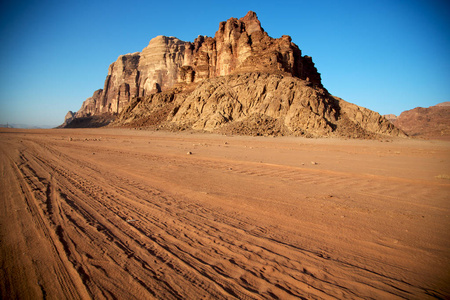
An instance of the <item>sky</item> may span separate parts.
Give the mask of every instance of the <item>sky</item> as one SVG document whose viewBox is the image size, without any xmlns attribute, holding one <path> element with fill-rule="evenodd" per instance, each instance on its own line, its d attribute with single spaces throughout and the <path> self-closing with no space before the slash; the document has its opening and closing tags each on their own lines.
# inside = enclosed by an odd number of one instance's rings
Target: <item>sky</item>
<svg viewBox="0 0 450 300">
<path fill-rule="evenodd" d="M 62 123 L 67 112 L 80 110 L 82 102 L 103 86 L 110 65 L 119 55 L 141 51 L 153 37 L 160 35 L 173 36 L 185 41 L 193 41 L 199 35 L 214 36 L 221 22 L 233 17 L 241 18 L 250 10 L 256 12 L 263 28 L 273 39 L 289 34 L 305 55 L 311 56 L 322 77 L 322 83 L 332 95 L 383 114 L 398 114 L 415 107 L 426 107 L 450 100 L 450 0 L 393 0 L 273 1 L 144 1 L 48 0 L 30 1 L 2 0 L 0 6 L 0 124 L 23 124 L 31 126 L 56 126 Z"/>
</svg>

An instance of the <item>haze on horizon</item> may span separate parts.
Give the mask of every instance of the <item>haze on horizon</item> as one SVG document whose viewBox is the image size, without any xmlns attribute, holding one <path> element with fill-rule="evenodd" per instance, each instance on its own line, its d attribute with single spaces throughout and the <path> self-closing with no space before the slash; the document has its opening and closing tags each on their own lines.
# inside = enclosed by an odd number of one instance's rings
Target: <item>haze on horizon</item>
<svg viewBox="0 0 450 300">
<path fill-rule="evenodd" d="M 149 3 L 143 0 L 128 6 L 118 1 L 106 1 L 66 3 L 51 1 L 2 2 L 0 35 L 3 42 L 0 58 L 2 69 L 0 73 L 0 124 L 23 124 L 31 126 L 56 126 L 62 123 L 68 110 L 77 111 L 84 100 L 96 90 L 102 88 L 109 66 L 119 55 L 141 51 L 153 37 L 160 35 L 174 36 L 184 41 L 192 41 L 199 35 L 214 36 L 220 23 L 232 17 L 241 18 L 250 10 L 255 11 L 265 31 L 274 38 L 289 34 L 305 55 L 311 56 L 322 77 L 323 84 L 331 94 L 383 114 L 397 114 L 418 106 L 427 107 L 449 100 L 450 61 L 448 54 L 450 43 L 450 5 L 445 1 L 345 1 L 325 1 L 313 2 L 287 1 L 277 7 L 270 1 L 258 1 L 213 3 L 202 1 L 195 6 L 177 0 L 169 9 L 165 3 Z"/>
</svg>

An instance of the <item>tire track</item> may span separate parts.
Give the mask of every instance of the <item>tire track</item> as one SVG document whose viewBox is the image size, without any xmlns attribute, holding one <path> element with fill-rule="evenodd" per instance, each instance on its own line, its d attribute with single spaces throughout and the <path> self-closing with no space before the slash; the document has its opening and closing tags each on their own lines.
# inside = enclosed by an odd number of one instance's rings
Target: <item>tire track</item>
<svg viewBox="0 0 450 300">
<path fill-rule="evenodd" d="M 259 171 L 260 167 L 257 168 L 259 169 L 248 171 L 247 170 L 245 174 L 252 176 L 280 176 L 280 173 L 289 175 L 284 177 L 286 178 L 291 178 L 292 172 L 281 171 L 277 171 L 275 175 L 272 173 L 268 173 L 261 172 Z M 231 224 L 236 220 L 227 220 L 222 216 L 220 216 L 221 218 L 220 222 L 222 225 L 225 224 Z M 175 244 L 176 244 L 176 241 L 179 241 L 183 239 L 172 232 L 172 236 L 176 238 L 171 242 Z M 304 278 L 306 274 L 310 276 L 313 274 L 309 272 L 304 267 L 302 272 L 301 273 Z M 242 227 L 243 224 L 240 222 L 239 224 L 235 225 L 231 225 L 233 229 L 233 230 L 237 230 Z M 219 169 L 223 169 L 223 166 L 219 165 L 215 164 L 217 165 L 212 166 Z M 310 175 L 310 177 L 313 181 L 320 176 L 315 177 Z M 243 239 L 243 238 L 244 237 L 240 236 L 235 238 L 236 240 Z M 243 264 L 242 263 L 241 267 L 244 271 L 248 271 L 242 265 L 245 265 Z M 299 275 L 293 275 L 293 277 L 300 278 L 301 276 Z M 112 174 L 108 174 L 108 178 L 114 177 Z M 127 181 L 123 178 L 120 180 L 122 183 Z M 322 294 L 322 297 L 329 296 L 331 296 L 327 294 Z M 133 184 L 127 184 L 124 186 L 133 186 Z M 187 220 L 186 224 L 187 223 L 191 222 L 192 224 L 192 220 Z M 292 290 L 292 286 L 291 288 L 286 289 L 284 289 L 288 291 Z M 176 248 L 179 250 L 183 248 L 180 246 Z M 228 247 L 231 248 L 230 244 L 232 244 L 233 243 L 229 242 Z M 388 280 L 392 280 L 392 278 L 385 278 Z M 212 167 L 210 162 L 208 167 Z M 171 250 L 172 253 L 176 251 L 177 250 Z M 180 209 L 185 209 L 184 207 L 180 207 Z M 246 232 L 246 233 L 247 235 L 252 233 Z M 332 277 L 329 274 L 325 276 Z M 223 232 L 224 231 L 222 227 L 221 232 Z M 251 234 L 255 237 L 257 235 L 253 234 Z M 263 237 L 263 239 L 267 239 L 267 237 Z M 305 252 L 305 249 L 302 249 L 303 252 Z M 269 281 L 267 281 L 272 284 L 274 283 Z M 380 273 L 378 275 L 383 277 Z M 196 210 L 196 214 L 198 215 L 198 213 Z M 183 260 L 187 260 L 185 257 Z M 280 285 L 279 288 L 283 288 Z M 229 288 L 225 287 L 223 288 L 227 289 Z M 215 216 L 217 221 L 217 216 Z M 205 272 L 200 270 L 200 272 Z M 296 271 L 294 270 L 289 270 L 292 271 Z M 367 270 L 362 270 L 365 271 L 369 271 Z M 299 294 L 296 295 L 301 295 L 301 293 Z M 283 246 L 287 246 L 289 245 L 285 245 Z M 316 253 L 316 257 L 318 256 Z M 261 277 L 263 276 L 259 276 L 257 277 Z M 279 241 L 275 241 L 278 242 L 279 244 Z M 220 255 L 223 256 L 223 254 Z M 232 250 L 235 251 L 237 250 Z M 266 259 L 267 261 L 267 256 Z M 235 261 L 237 260 L 232 260 Z M 342 262 L 337 262 L 340 263 Z"/>
<path fill-rule="evenodd" d="M 125 296 L 129 298 L 162 298 L 166 299 L 197 298 L 231 299 L 290 298 L 312 299 L 333 298 L 356 298 L 368 292 L 378 296 L 408 298 L 425 292 L 420 286 L 415 286 L 382 272 L 363 266 L 366 261 L 352 262 L 300 244 L 281 228 L 260 225 L 255 221 L 176 194 L 171 194 L 148 185 L 151 181 L 122 168 L 112 172 L 100 164 L 91 165 L 81 154 L 76 156 L 66 154 L 57 147 L 30 140 L 17 161 L 17 178 L 23 178 L 22 185 L 28 198 L 32 199 L 33 213 L 41 216 L 38 220 L 39 226 L 46 226 L 48 235 L 58 244 L 59 256 L 65 257 L 67 266 L 62 270 L 75 270 L 79 282 L 76 289 L 85 288 L 91 298 L 109 298 Z M 194 166 L 201 170 L 212 170 L 239 175 L 246 178 L 263 177 L 281 179 L 304 185 L 326 186 L 340 184 L 340 191 L 361 184 L 361 193 L 372 194 L 381 201 L 388 201 L 383 193 L 389 192 L 395 197 L 393 185 L 386 184 L 384 179 L 336 173 L 277 165 L 198 158 L 186 160 L 180 156 L 144 155 L 132 152 L 125 159 L 148 160 L 158 167 L 168 163 L 180 169 Z M 121 151 L 110 149 L 107 156 L 121 159 Z M 408 191 L 414 192 L 415 188 L 411 182 L 396 184 L 405 184 Z M 90 152 L 89 146 L 84 146 L 81 150 Z M 67 279 L 62 275 L 58 275 L 63 283 Z"/>
<path fill-rule="evenodd" d="M 56 277 L 60 279 L 62 289 L 64 294 L 74 298 L 82 299 L 87 297 L 88 293 L 83 284 L 78 272 L 74 272 L 73 266 L 71 266 L 64 250 L 64 243 L 60 241 L 57 234 L 46 221 L 43 210 L 39 209 L 42 203 L 42 199 L 38 199 L 33 191 L 35 189 L 39 189 L 34 176 L 27 177 L 27 172 L 23 173 L 21 168 L 16 164 L 12 162 L 12 167 L 15 173 L 16 178 L 19 183 L 26 202 L 35 222 L 36 227 L 42 232 L 51 248 L 52 253 L 56 259 L 55 261 L 56 265 L 55 272 Z M 30 181 L 26 181 L 28 177 Z"/>
<path fill-rule="evenodd" d="M 137 237 L 133 235 L 137 232 L 129 229 L 134 226 L 127 223 L 128 216 L 133 214 L 141 219 L 141 223 L 149 220 L 133 206 L 126 215 L 121 215 L 117 212 L 125 207 L 118 200 L 119 194 L 107 192 L 103 191 L 101 187 L 92 185 L 92 184 L 73 172 L 67 172 L 49 164 L 48 165 L 52 172 L 61 176 L 60 181 L 66 190 L 74 194 L 74 198 L 79 197 L 89 201 L 89 205 L 78 200 L 77 205 L 72 204 L 71 208 L 81 212 L 80 214 L 86 221 L 90 225 L 95 227 L 106 235 L 108 240 L 114 240 L 117 247 L 124 252 L 130 258 L 141 261 L 153 261 L 149 258 L 138 258 L 135 250 L 143 246 L 136 242 L 147 236 L 141 235 Z M 167 246 L 167 236 L 160 240 L 153 238 L 153 249 L 149 249 L 155 256 L 169 268 L 175 272 L 186 276 L 184 262 L 176 259 L 176 255 L 170 252 Z M 165 293 L 169 292 L 175 298 L 181 297 L 182 289 L 169 285 L 167 281 L 161 281 L 167 290 L 163 295 L 167 297 Z M 226 284 L 222 283 L 223 289 L 222 293 L 217 293 L 216 296 L 225 295 L 232 290 L 234 294 L 239 294 L 241 298 L 245 295 L 237 289 L 233 289 Z M 202 282 L 202 286 L 208 286 L 207 291 L 210 287 L 214 296 L 214 288 L 220 280 L 218 278 L 213 282 L 208 285 L 203 277 Z M 160 276 L 170 273 L 170 270 L 163 269 L 161 266 L 157 266 L 149 269 L 159 269 Z M 114 216 L 119 216 L 122 224 L 109 224 L 106 220 L 113 220 Z M 38 156 L 36 156 L 42 166 L 48 163 Z M 143 204 L 138 201 L 131 201 L 133 205 Z M 89 228 L 85 227 L 80 231 L 89 232 Z M 109 257 L 115 257 L 118 253 L 113 254 L 109 253 Z M 127 225 L 125 230 L 121 227 L 123 223 Z M 120 265 L 120 261 L 116 258 L 116 264 Z M 199 277 L 192 275 L 187 275 L 187 277 Z M 94 193 L 102 195 L 98 198 Z M 114 208 L 116 204 L 116 215 L 114 213 Z M 129 196 L 125 199 L 130 202 Z M 188 286 L 192 291 L 192 285 Z M 88 197 L 81 195 L 83 194 L 88 195 Z M 111 248 L 107 250 L 111 253 Z M 162 231 L 161 227 L 158 231 Z"/>
</svg>

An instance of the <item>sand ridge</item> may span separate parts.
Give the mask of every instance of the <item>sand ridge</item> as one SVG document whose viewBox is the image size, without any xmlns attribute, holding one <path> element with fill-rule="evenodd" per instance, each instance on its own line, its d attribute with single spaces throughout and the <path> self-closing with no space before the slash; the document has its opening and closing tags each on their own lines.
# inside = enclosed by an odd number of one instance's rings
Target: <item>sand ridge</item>
<svg viewBox="0 0 450 300">
<path fill-rule="evenodd" d="M 271 299 L 388 298 L 429 299 L 449 297 L 450 244 L 449 225 L 449 143 L 443 142 L 405 140 L 363 141 L 357 140 L 249 137 L 109 129 L 21 130 L 2 129 L 0 133 L 1 169 L 0 249 L 2 270 L 0 274 L 2 298 L 60 298 L 197 299 Z"/>
</svg>

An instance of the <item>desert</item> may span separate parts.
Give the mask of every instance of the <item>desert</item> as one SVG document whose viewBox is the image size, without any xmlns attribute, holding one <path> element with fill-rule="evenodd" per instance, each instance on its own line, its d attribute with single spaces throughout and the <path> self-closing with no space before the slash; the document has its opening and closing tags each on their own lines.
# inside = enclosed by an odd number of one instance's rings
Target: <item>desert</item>
<svg viewBox="0 0 450 300">
<path fill-rule="evenodd" d="M 177 132 L 110 128 L 29 130 L 0 128 L 1 169 L 0 250 L 1 299 L 344 299 L 443 299 L 450 296 L 449 143 L 445 141 L 421 140 L 393 137 L 365 140 L 337 138 L 271 137 L 207 134 L 189 130 Z"/>
<path fill-rule="evenodd" d="M 261 15 L 273 36 L 263 28 L 257 14 L 243 6 L 217 2 L 174 9 L 157 9 L 157 2 L 136 6 L 112 5 L 97 7 L 62 7 L 28 6 L 32 19 L 14 3 L 3 14 L 19 17 L 4 24 L 29 24 L 29 20 L 38 20 L 30 40 L 19 27 L 8 33 L 4 81 L 1 98 L 0 127 L 0 283 L 0 299 L 450 299 L 450 163 L 449 116 L 448 101 L 423 109 L 424 104 L 447 100 L 445 55 L 436 55 L 448 33 L 422 24 L 439 24 L 437 4 L 380 5 L 379 10 L 365 4 L 315 5 L 305 2 L 266 6 Z M 423 22 L 405 13 L 411 6 L 418 17 L 428 16 Z M 230 11 L 216 8 L 221 4 L 234 8 Z"/>
</svg>

